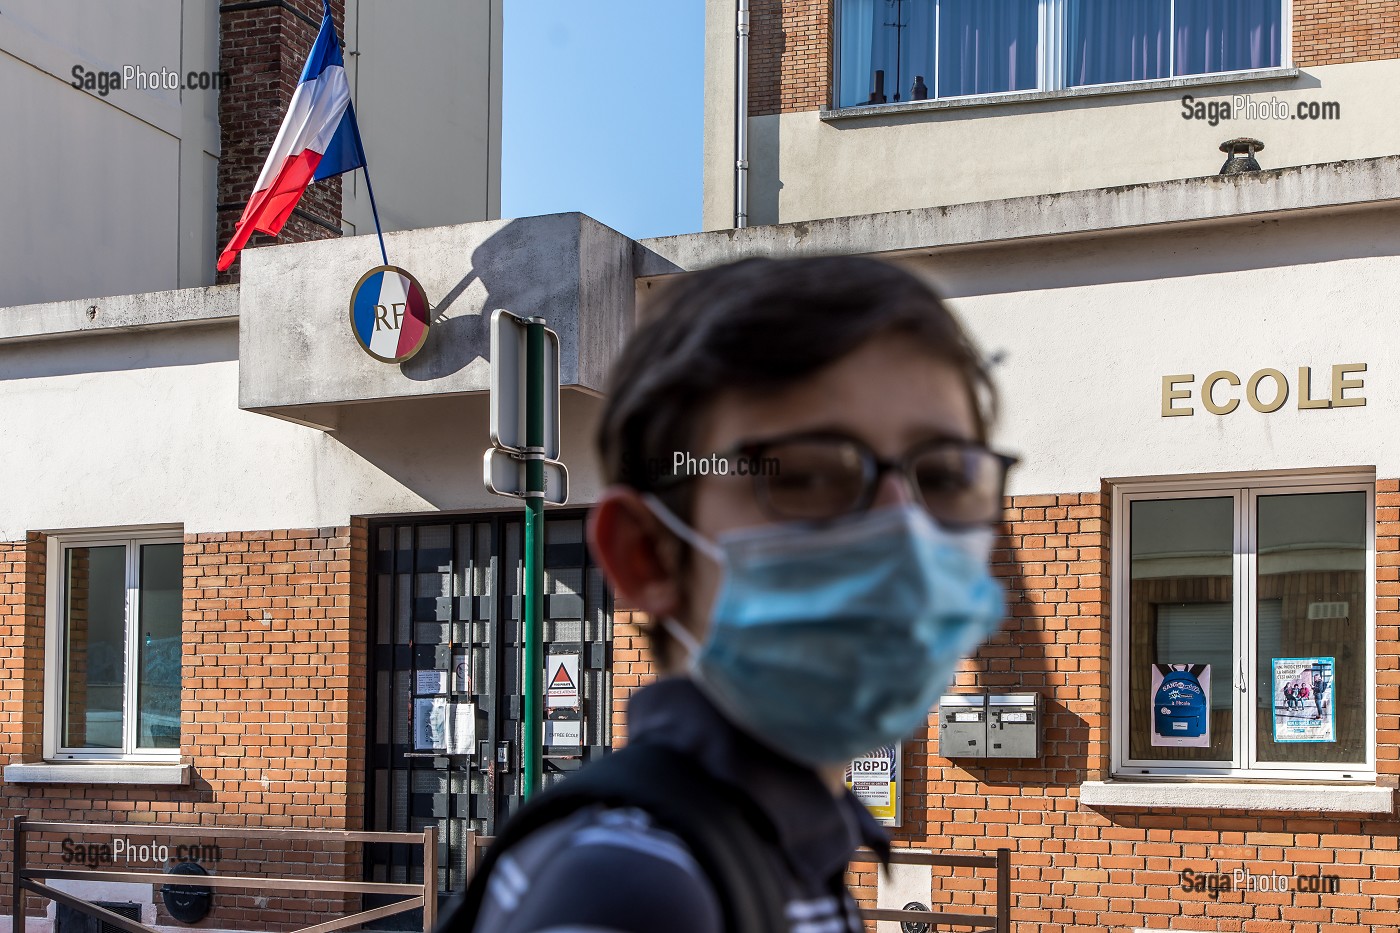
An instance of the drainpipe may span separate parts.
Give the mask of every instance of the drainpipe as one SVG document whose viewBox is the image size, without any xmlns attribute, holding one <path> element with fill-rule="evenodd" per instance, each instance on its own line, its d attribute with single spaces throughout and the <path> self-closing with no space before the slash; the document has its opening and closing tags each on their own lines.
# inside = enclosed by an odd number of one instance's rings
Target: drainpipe
<svg viewBox="0 0 1400 933">
<path fill-rule="evenodd" d="M 736 39 L 737 48 L 736 101 L 735 107 L 736 127 L 735 228 L 743 228 L 748 226 L 748 115 L 748 73 L 750 24 L 749 17 L 749 0 L 737 0 Z"/>
</svg>

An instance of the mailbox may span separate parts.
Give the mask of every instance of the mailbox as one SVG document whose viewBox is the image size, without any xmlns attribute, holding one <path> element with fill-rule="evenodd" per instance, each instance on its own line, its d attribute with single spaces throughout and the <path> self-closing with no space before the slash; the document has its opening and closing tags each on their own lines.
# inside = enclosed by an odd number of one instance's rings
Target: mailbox
<svg viewBox="0 0 1400 933">
<path fill-rule="evenodd" d="M 988 695 L 987 756 L 999 758 L 1036 758 L 1041 756 L 1040 694 Z"/>
<path fill-rule="evenodd" d="M 945 758 L 982 758 L 988 755 L 987 745 L 988 733 L 986 694 L 956 694 L 941 696 L 939 704 L 939 755 Z"/>
</svg>

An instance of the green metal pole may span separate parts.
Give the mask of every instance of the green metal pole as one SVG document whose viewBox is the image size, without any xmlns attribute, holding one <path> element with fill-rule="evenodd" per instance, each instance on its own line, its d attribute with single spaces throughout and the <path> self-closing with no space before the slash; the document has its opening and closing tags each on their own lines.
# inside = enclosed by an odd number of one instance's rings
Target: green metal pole
<svg viewBox="0 0 1400 933">
<path fill-rule="evenodd" d="M 527 800 L 541 788 L 543 697 L 543 644 L 544 482 L 544 321 L 538 317 L 527 322 L 526 371 L 526 511 L 524 549 L 525 587 L 524 612 L 524 796 Z"/>
</svg>

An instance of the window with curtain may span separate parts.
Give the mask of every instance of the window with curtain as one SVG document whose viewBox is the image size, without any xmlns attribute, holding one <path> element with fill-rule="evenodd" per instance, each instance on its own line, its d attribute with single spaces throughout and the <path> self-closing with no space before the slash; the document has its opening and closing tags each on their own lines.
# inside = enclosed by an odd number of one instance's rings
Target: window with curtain
<svg viewBox="0 0 1400 933">
<path fill-rule="evenodd" d="M 1283 0 L 1042 0 L 1026 0 L 839 0 L 837 102 L 841 107 L 1030 90 L 1127 82 L 1275 67 L 1282 65 L 1284 15 Z M 1038 52 L 1042 49 L 1065 49 L 1059 60 L 1040 62 Z"/>
<path fill-rule="evenodd" d="M 1039 41 L 1039 0 L 842 0 L 839 13 L 840 54 L 838 81 L 840 106 L 846 106 L 1035 89 L 1037 85 L 1037 48 Z"/>
<path fill-rule="evenodd" d="M 1280 0 L 1066 0 L 1066 33 L 1068 54 L 1066 86 L 1079 86 L 1274 67 L 1281 65 L 1283 10 Z"/>
</svg>

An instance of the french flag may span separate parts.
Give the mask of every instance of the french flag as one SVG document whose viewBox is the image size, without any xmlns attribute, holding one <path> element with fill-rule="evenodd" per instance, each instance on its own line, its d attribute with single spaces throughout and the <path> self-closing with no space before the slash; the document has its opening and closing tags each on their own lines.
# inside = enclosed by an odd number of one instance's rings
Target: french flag
<svg viewBox="0 0 1400 933">
<path fill-rule="evenodd" d="M 250 198 L 230 240 L 220 256 L 217 267 L 221 272 L 229 268 L 254 232 L 278 235 L 305 190 L 314 181 L 329 178 L 367 165 L 351 99 L 340 46 L 333 23 L 328 0 L 324 0 L 324 18 L 290 106 Z"/>
</svg>

